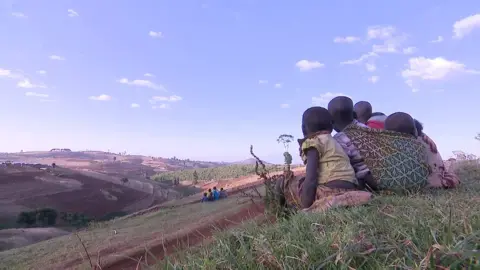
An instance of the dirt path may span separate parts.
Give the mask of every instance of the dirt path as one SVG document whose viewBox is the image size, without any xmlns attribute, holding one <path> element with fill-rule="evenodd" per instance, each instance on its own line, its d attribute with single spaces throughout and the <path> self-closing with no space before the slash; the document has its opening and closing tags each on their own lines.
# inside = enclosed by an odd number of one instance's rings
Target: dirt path
<svg viewBox="0 0 480 270">
<path fill-rule="evenodd" d="M 118 270 L 123 269 L 135 269 L 139 260 L 144 264 L 153 264 L 178 251 L 187 248 L 200 244 L 209 239 L 216 231 L 228 229 L 239 225 L 244 221 L 256 218 L 264 213 L 263 205 L 249 204 L 240 210 L 232 214 L 228 215 L 217 221 L 200 227 L 193 228 L 188 232 L 171 239 L 168 239 L 164 242 L 150 248 L 148 253 L 144 251 L 138 252 L 129 258 L 124 258 L 102 266 L 102 269 Z"/>
</svg>

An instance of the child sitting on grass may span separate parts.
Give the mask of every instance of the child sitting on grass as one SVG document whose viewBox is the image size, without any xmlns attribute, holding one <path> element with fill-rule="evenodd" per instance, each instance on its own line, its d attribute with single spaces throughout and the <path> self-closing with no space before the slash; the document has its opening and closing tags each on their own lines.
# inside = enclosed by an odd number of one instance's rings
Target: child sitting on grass
<svg viewBox="0 0 480 270">
<path fill-rule="evenodd" d="M 369 201 L 372 195 L 370 192 L 360 191 L 358 185 L 354 170 L 347 155 L 340 144 L 332 137 L 333 123 L 332 118 L 328 110 L 322 107 L 311 107 L 304 112 L 302 119 L 302 131 L 305 139 L 299 140 L 300 148 L 300 155 L 306 166 L 306 174 L 305 178 L 298 178 L 286 179 L 284 184 L 281 180 L 278 185 L 284 185 L 276 189 L 281 191 L 280 202 L 285 202 L 289 205 L 302 209 L 305 211 L 317 212 L 326 210 L 332 207 L 361 205 Z"/>
<path fill-rule="evenodd" d="M 202 194 L 204 195 L 203 196 L 201 200 L 202 203 L 205 202 L 209 201 L 208 200 L 207 192 L 206 192 Z"/>
</svg>

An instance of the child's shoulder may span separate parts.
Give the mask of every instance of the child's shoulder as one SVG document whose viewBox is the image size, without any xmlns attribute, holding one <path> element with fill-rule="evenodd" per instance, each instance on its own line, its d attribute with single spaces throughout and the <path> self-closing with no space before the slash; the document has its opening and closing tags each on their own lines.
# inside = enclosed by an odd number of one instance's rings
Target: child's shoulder
<svg viewBox="0 0 480 270">
<path fill-rule="evenodd" d="M 305 139 L 302 144 L 301 146 L 302 150 L 306 150 L 310 148 L 315 148 L 318 150 L 324 147 L 329 141 L 334 140 L 331 134 L 318 134 L 310 138 Z"/>
</svg>

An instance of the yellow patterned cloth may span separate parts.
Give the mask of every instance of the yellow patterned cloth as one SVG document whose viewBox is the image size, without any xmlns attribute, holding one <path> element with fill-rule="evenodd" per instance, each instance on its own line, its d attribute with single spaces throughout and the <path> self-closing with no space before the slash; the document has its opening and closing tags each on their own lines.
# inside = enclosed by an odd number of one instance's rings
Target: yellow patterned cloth
<svg viewBox="0 0 480 270">
<path fill-rule="evenodd" d="M 305 139 L 301 145 L 301 156 L 305 165 L 307 161 L 306 150 L 312 148 L 316 149 L 319 154 L 319 161 L 318 168 L 319 166 L 318 183 L 320 184 L 324 184 L 328 182 L 338 180 L 351 182 L 355 184 L 358 184 L 353 167 L 351 165 L 349 158 L 339 143 L 329 134 L 317 134 L 309 138 Z"/>
</svg>

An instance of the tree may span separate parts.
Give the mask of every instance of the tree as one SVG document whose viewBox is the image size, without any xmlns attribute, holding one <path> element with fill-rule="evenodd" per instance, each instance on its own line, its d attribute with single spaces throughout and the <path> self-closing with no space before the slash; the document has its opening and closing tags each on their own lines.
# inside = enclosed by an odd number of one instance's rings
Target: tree
<svg viewBox="0 0 480 270">
<path fill-rule="evenodd" d="M 286 166 L 285 167 L 286 171 L 290 172 L 290 167 L 292 163 L 292 157 L 288 150 L 289 150 L 289 145 L 294 139 L 295 138 L 291 135 L 287 134 L 282 134 L 277 138 L 277 142 L 283 144 L 285 152 L 284 153 L 284 162 Z"/>
<path fill-rule="evenodd" d="M 117 157 L 115 155 L 113 158 L 114 163 L 116 161 Z"/>
<path fill-rule="evenodd" d="M 480 133 L 478 133 L 476 137 L 475 138 L 475 139 L 480 141 Z"/>
<path fill-rule="evenodd" d="M 194 185 L 198 184 L 198 179 L 199 179 L 197 171 L 195 170 L 193 174 L 193 183 Z"/>
</svg>

